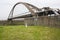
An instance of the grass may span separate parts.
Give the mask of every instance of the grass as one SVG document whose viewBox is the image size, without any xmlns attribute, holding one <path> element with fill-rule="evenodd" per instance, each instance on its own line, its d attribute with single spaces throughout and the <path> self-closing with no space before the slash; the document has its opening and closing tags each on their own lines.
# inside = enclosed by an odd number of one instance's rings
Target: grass
<svg viewBox="0 0 60 40">
<path fill-rule="evenodd" d="M 0 40 L 60 40 L 60 28 L 49 27 L 39 26 L 29 26 L 26 28 L 27 27 L 20 25 L 22 26 L 0 26 Z"/>
</svg>

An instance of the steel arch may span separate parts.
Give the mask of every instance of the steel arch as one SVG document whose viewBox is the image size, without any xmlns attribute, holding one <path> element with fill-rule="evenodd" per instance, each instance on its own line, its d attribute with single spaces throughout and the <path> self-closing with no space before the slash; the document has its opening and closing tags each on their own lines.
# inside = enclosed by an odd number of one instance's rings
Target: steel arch
<svg viewBox="0 0 60 40">
<path fill-rule="evenodd" d="M 12 19 L 13 15 L 14 9 L 18 4 L 21 4 L 25 6 L 29 11 L 30 13 L 31 11 L 31 13 L 34 17 L 35 13 L 32 9 L 38 10 L 39 12 L 40 9 L 30 4 L 23 2 L 19 2 L 15 4 L 10 12 L 10 13 L 8 17 L 8 20 L 10 16 Z M 31 7 L 32 7 L 32 8 L 31 9 Z"/>
</svg>

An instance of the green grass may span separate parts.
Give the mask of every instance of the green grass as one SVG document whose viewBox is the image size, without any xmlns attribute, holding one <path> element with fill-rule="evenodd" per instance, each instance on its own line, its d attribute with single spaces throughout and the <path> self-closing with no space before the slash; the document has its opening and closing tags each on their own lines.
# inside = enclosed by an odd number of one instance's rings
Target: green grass
<svg viewBox="0 0 60 40">
<path fill-rule="evenodd" d="M 0 26 L 0 40 L 60 40 L 60 28 L 49 27 L 39 26 L 28 26 L 27 28 L 24 26 Z"/>
</svg>

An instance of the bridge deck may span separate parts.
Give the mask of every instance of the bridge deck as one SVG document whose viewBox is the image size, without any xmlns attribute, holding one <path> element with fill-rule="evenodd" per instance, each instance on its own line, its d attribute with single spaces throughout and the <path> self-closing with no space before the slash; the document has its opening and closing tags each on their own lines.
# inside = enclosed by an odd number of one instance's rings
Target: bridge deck
<svg viewBox="0 0 60 40">
<path fill-rule="evenodd" d="M 32 15 L 30 14 L 25 15 L 16 17 L 9 18 L 8 20 L 11 19 L 9 20 L 13 19 L 22 18 L 32 17 Z"/>
<path fill-rule="evenodd" d="M 55 14 L 55 12 L 51 10 L 47 10 L 49 11 L 43 11 L 35 13 L 36 14 L 39 16 L 49 16 L 47 15 Z M 25 18 L 34 16 L 31 14 L 27 14 L 25 15 L 24 15 L 16 17 L 8 18 L 8 20 L 20 18 Z M 47 12 L 47 13 L 46 14 L 46 12 Z M 58 12 L 58 14 L 59 14 L 59 13 Z"/>
</svg>

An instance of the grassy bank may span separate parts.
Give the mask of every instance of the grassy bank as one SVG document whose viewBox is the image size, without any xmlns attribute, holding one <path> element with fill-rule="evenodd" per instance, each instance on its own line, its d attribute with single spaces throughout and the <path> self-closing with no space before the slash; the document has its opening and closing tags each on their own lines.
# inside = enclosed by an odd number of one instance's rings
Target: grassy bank
<svg viewBox="0 0 60 40">
<path fill-rule="evenodd" d="M 60 40 L 60 28 L 49 27 L 39 26 L 28 26 L 27 28 L 24 26 L 0 26 L 0 40 Z"/>
</svg>

